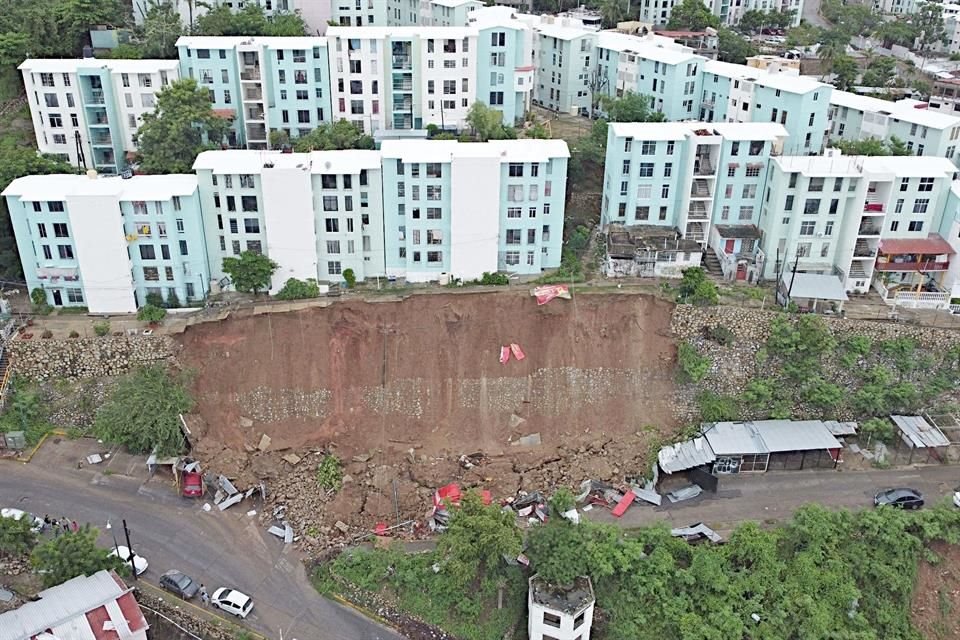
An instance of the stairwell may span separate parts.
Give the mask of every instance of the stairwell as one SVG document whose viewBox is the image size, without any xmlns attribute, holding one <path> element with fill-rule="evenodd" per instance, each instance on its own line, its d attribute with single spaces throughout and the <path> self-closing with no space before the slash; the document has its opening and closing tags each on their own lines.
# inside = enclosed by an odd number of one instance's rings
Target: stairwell
<svg viewBox="0 0 960 640">
<path fill-rule="evenodd" d="M 703 264 L 709 274 L 719 276 L 723 275 L 721 263 L 715 253 L 711 251 L 704 252 Z"/>
</svg>

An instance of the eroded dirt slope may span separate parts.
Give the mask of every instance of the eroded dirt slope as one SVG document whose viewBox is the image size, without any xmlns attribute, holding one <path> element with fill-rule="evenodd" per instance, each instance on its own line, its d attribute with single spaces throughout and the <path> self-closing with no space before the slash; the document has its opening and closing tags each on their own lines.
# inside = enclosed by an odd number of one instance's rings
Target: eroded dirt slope
<svg viewBox="0 0 960 640">
<path fill-rule="evenodd" d="M 555 300 L 541 308 L 525 292 L 421 295 L 398 302 L 339 301 L 327 308 L 248 317 L 191 327 L 181 338 L 183 364 L 197 370 L 195 386 L 199 412 L 208 426 L 204 440 L 219 442 L 238 453 L 257 445 L 264 433 L 272 439 L 271 450 L 298 449 L 333 441 L 346 456 L 373 449 L 404 451 L 415 444 L 421 454 L 511 453 L 510 441 L 538 431 L 542 437 L 541 452 L 606 436 L 635 433 L 645 425 L 672 427 L 674 345 L 668 335 L 672 306 L 650 297 L 635 295 L 578 295 L 575 300 Z M 500 345 L 518 343 L 527 356 L 523 361 L 498 362 Z"/>
</svg>

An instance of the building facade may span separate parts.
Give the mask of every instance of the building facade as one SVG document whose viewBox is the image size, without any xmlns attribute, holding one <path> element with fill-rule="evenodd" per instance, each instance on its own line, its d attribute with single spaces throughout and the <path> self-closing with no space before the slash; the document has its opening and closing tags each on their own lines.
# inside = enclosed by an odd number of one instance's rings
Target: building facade
<svg viewBox="0 0 960 640">
<path fill-rule="evenodd" d="M 193 27 L 199 17 L 204 16 L 212 7 L 225 6 L 234 11 L 242 10 L 246 4 L 256 3 L 263 7 L 265 15 L 270 16 L 287 13 L 296 13 L 302 17 L 310 34 L 322 35 L 333 15 L 334 8 L 347 3 L 336 0 L 209 0 L 205 2 L 199 2 L 195 0 L 160 0 L 160 2 L 172 6 L 184 26 Z M 133 16 L 136 24 L 141 25 L 147 13 L 158 0 L 132 0 Z"/>
<path fill-rule="evenodd" d="M 58 156 L 79 167 L 94 169 L 102 173 L 117 174 L 127 168 L 129 156 L 137 152 L 135 135 L 145 113 L 154 111 L 157 92 L 180 77 L 177 61 L 163 60 L 103 60 L 85 58 L 81 59 L 27 59 L 20 66 L 40 152 Z"/>
<path fill-rule="evenodd" d="M 100 176 L 91 171 L 90 176 L 74 175 L 30 176 L 15 180 L 4 190 L 28 289 L 42 289 L 51 307 L 85 306 L 94 313 L 130 313 L 142 306 L 151 293 L 167 301 L 192 302 L 204 299 L 210 281 L 196 176 L 185 175 L 118 177 Z"/>
</svg>

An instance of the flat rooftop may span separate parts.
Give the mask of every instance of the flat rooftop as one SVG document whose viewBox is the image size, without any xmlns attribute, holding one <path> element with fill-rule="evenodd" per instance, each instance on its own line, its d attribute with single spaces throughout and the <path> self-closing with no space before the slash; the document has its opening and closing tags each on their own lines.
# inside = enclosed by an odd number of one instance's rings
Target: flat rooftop
<svg viewBox="0 0 960 640">
<path fill-rule="evenodd" d="M 177 70 L 180 63 L 176 60 L 146 59 L 112 59 L 90 58 L 28 58 L 19 65 L 17 69 L 35 72 L 68 73 L 77 71 L 81 69 L 107 69 L 114 72 L 148 73 L 153 71 L 168 70 Z"/>
<path fill-rule="evenodd" d="M 212 150 L 203 152 L 198 156 L 193 166 L 193 170 L 210 170 L 216 173 L 259 174 L 266 168 L 308 168 L 313 174 L 322 173 L 356 174 L 365 169 L 380 169 L 381 153 L 371 150 L 353 150 L 317 151 L 306 153 L 284 153 L 280 151 L 238 150 Z"/>
<path fill-rule="evenodd" d="M 885 115 L 896 120 L 938 129 L 942 129 L 960 125 L 960 117 L 928 108 L 929 104 L 909 99 L 903 99 L 896 101 L 890 101 L 843 91 L 834 90 L 831 95 L 830 104 L 863 112 Z"/>
<path fill-rule="evenodd" d="M 198 184 L 196 176 L 191 174 L 141 175 L 125 179 L 118 176 L 110 176 L 98 175 L 92 178 L 85 175 L 63 174 L 26 176 L 14 180 L 0 195 L 18 197 L 26 201 L 62 200 L 72 196 L 113 196 L 120 200 L 141 200 L 146 201 L 167 200 L 176 195 L 190 195 L 196 192 Z"/>
<path fill-rule="evenodd" d="M 615 258 L 634 258 L 638 253 L 668 251 L 677 251 L 687 253 L 699 252 L 703 249 L 700 244 L 694 241 L 683 238 L 677 229 L 671 226 L 645 225 L 631 225 L 611 224 L 607 232 L 607 242 L 608 254 Z"/>
<path fill-rule="evenodd" d="M 614 122 L 608 125 L 616 137 L 632 137 L 638 140 L 680 140 L 692 135 L 710 135 L 721 136 L 730 140 L 774 140 L 785 138 L 789 135 L 785 128 L 778 123 L 764 122 L 717 123 L 701 122 L 622 123 L 621 123 Z"/>
<path fill-rule="evenodd" d="M 176 43 L 177 47 L 184 46 L 191 49 L 229 49 L 240 45 L 255 46 L 263 46 L 276 49 L 311 49 L 315 47 L 327 47 L 327 38 L 320 36 L 181 36 Z"/>
<path fill-rule="evenodd" d="M 560 611 L 571 615 L 575 615 L 595 602 L 594 594 L 591 581 L 588 577 L 583 576 L 577 577 L 572 585 L 565 587 L 551 584 L 536 575 L 529 578 L 529 597 L 532 602 L 556 611 Z"/>
<path fill-rule="evenodd" d="M 832 89 L 831 85 L 822 82 L 812 77 L 783 72 L 773 72 L 738 64 L 710 60 L 705 63 L 703 71 L 726 77 L 755 82 L 765 86 L 793 93 L 804 94 L 822 88 Z"/>
</svg>

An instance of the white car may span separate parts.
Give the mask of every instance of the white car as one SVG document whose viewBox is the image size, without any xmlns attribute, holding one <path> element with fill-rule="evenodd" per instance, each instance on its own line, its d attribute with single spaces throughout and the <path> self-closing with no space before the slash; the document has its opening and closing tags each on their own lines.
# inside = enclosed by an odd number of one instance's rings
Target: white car
<svg viewBox="0 0 960 640">
<path fill-rule="evenodd" d="M 228 613 L 235 615 L 240 618 L 246 618 L 253 607 L 253 602 L 250 597 L 236 590 L 222 587 L 214 592 L 211 599 L 211 603 L 215 606 Z"/>
<path fill-rule="evenodd" d="M 118 558 L 129 566 L 130 562 L 130 550 L 125 546 L 117 546 L 114 550 L 110 552 L 109 556 Z M 136 570 L 136 575 L 141 575 L 148 569 L 148 563 L 146 559 L 134 553 L 133 556 L 133 563 Z"/>
<path fill-rule="evenodd" d="M 44 520 L 36 516 L 15 508 L 4 508 L 0 510 L 0 517 L 11 518 L 18 521 L 26 517 L 33 523 L 32 530 L 38 533 L 42 531 L 45 525 Z"/>
<path fill-rule="evenodd" d="M 953 495 L 953 502 L 955 506 L 960 507 L 960 491 L 956 491 Z"/>
</svg>

